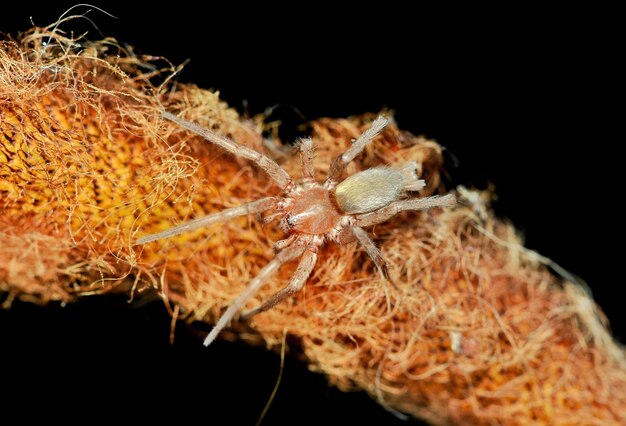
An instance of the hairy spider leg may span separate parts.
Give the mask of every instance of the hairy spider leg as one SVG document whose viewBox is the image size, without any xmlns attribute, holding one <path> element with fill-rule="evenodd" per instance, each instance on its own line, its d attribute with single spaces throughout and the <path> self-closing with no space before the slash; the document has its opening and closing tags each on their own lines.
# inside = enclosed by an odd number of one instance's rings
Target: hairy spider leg
<svg viewBox="0 0 626 426">
<path fill-rule="evenodd" d="M 392 282 L 390 278 L 387 264 L 380 250 L 376 245 L 367 232 L 363 228 L 355 226 L 351 228 L 352 232 L 359 242 L 364 248 L 371 259 L 387 281 Z"/>
<path fill-rule="evenodd" d="M 241 309 L 245 304 L 249 298 L 254 296 L 262 286 L 266 283 L 267 279 L 277 272 L 282 265 L 302 255 L 306 247 L 300 245 L 296 245 L 288 248 L 280 252 L 260 271 L 258 275 L 251 280 L 244 291 L 234 300 L 220 318 L 204 341 L 204 346 L 209 346 L 223 329 L 228 325 L 233 318 Z"/>
<path fill-rule="evenodd" d="M 239 206 L 223 210 L 213 214 L 201 217 L 167 229 L 161 232 L 144 236 L 136 240 L 135 245 L 144 244 L 158 240 L 168 238 L 186 232 L 194 230 L 217 223 L 229 220 L 233 218 L 250 214 L 260 213 L 269 209 L 275 206 L 277 202 L 277 197 L 268 197 Z"/>
<path fill-rule="evenodd" d="M 379 115 L 369 128 L 358 137 L 346 151 L 334 159 L 329 170 L 327 179 L 324 185 L 328 188 L 334 187 L 338 183 L 341 176 L 346 167 L 357 155 L 361 153 L 366 146 L 388 125 L 389 121 L 386 117 Z"/>
<path fill-rule="evenodd" d="M 280 189 L 284 191 L 293 185 L 293 181 L 289 175 L 278 163 L 266 156 L 245 146 L 241 145 L 226 137 L 204 128 L 193 122 L 182 119 L 171 113 L 166 111 L 162 111 L 162 116 L 167 119 L 196 134 L 236 156 L 250 160 L 260 168 L 265 171 L 272 180 L 277 184 Z"/>
<path fill-rule="evenodd" d="M 412 199 L 396 201 L 381 209 L 373 212 L 359 215 L 356 216 L 356 224 L 361 227 L 366 227 L 378 224 L 386 221 L 402 211 L 417 211 L 440 207 L 453 207 L 456 203 L 456 199 L 452 193 L 441 197 L 437 196 L 419 199 Z"/>
<path fill-rule="evenodd" d="M 298 266 L 288 285 L 281 289 L 259 306 L 243 313 L 242 312 L 241 319 L 246 319 L 258 313 L 266 311 L 272 308 L 289 296 L 293 296 L 303 288 L 312 272 L 317 260 L 317 246 L 314 251 L 309 248 L 308 247 L 302 256 Z"/>
</svg>

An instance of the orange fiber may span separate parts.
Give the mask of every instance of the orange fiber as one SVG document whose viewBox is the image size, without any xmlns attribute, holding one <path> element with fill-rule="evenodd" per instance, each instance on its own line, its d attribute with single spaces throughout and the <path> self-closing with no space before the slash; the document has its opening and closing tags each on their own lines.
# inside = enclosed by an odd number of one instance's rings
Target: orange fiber
<svg viewBox="0 0 626 426">
<path fill-rule="evenodd" d="M 287 149 L 262 140 L 262 120 L 243 119 L 211 92 L 192 85 L 173 84 L 174 68 L 165 61 L 135 57 L 110 40 L 77 43 L 48 28 L 35 28 L 16 40 L 3 40 L 0 49 L 0 287 L 6 307 L 16 298 L 41 304 L 53 301 L 70 302 L 83 296 L 123 291 L 139 299 L 147 288 L 156 288 L 166 304 L 184 319 L 212 323 L 273 255 L 272 244 L 283 236 L 276 225 L 263 225 L 255 216 L 243 218 L 141 246 L 132 246 L 137 237 L 165 229 L 181 222 L 276 193 L 271 182 L 247 161 L 230 156 L 160 117 L 164 108 L 276 158 L 289 173 L 299 177 L 298 159 Z M 489 209 L 489 194 L 457 189 L 460 205 L 454 209 L 402 214 L 371 231 L 389 264 L 394 286 L 381 279 L 364 251 L 355 244 L 325 246 L 308 284 L 298 296 L 231 329 L 239 338 L 273 347 L 280 345 L 285 329 L 293 340 L 292 353 L 298 353 L 341 390 L 363 389 L 384 406 L 439 424 L 517 424 L 602 425 L 626 423 L 626 366 L 623 352 L 607 331 L 597 306 L 577 283 L 549 271 L 550 262 L 521 246 L 514 228 L 494 217 Z M 349 173 L 377 165 L 415 159 L 428 185 L 422 195 L 443 192 L 438 178 L 443 159 L 439 145 L 391 126 L 350 166 Z M 312 136 L 317 145 L 315 165 L 320 178 L 337 155 L 366 127 L 372 116 L 343 119 L 322 119 L 311 124 Z M 255 298 L 254 305 L 285 285 L 295 266 L 289 263 Z"/>
</svg>

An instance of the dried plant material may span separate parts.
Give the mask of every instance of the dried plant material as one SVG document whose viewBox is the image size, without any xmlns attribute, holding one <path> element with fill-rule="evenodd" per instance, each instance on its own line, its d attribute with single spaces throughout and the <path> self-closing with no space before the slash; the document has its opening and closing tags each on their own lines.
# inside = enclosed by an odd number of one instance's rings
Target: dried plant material
<svg viewBox="0 0 626 426">
<path fill-rule="evenodd" d="M 109 39 L 93 43 L 71 40 L 50 29 L 33 29 L 18 41 L 4 40 L 0 52 L 0 285 L 7 307 L 15 297 L 39 303 L 54 301 L 69 302 L 84 295 L 126 291 L 139 298 L 145 289 L 155 288 L 182 318 L 213 322 L 273 256 L 272 244 L 284 237 L 280 229 L 251 217 L 242 217 L 139 247 L 131 246 L 138 236 L 162 231 L 174 225 L 277 193 L 274 184 L 249 162 L 227 154 L 161 117 L 162 109 L 180 111 L 188 119 L 255 150 L 269 154 L 260 136 L 261 123 L 242 119 L 214 94 L 190 85 L 172 85 L 166 77 L 175 71 L 167 62 L 133 56 Z M 364 389 L 385 406 L 440 424 L 626 424 L 626 369 L 623 350 L 610 338 L 597 307 L 581 287 L 550 274 L 544 259 L 522 248 L 513 228 L 491 216 L 486 196 L 462 189 L 465 204 L 449 211 L 406 212 L 374 229 L 374 239 L 388 263 L 393 287 L 376 273 L 376 266 L 358 244 L 326 245 L 318 254 L 317 265 L 305 289 L 292 299 L 250 319 L 251 330 L 234 323 L 244 339 L 279 347 L 286 328 L 311 366 L 343 390 Z M 441 151 L 437 144 L 405 133 L 392 124 L 348 167 L 347 174 L 383 165 L 416 162 L 418 175 L 427 183 L 423 195 L 438 194 Z M 313 173 L 325 175 L 332 160 L 363 132 L 373 117 L 332 120 L 326 118 L 312 124 L 312 137 L 317 146 Z M 287 264 L 253 299 L 252 307 L 286 285 L 295 267 Z M 290 175 L 299 176 L 299 159 L 294 155 L 280 164 Z"/>
</svg>

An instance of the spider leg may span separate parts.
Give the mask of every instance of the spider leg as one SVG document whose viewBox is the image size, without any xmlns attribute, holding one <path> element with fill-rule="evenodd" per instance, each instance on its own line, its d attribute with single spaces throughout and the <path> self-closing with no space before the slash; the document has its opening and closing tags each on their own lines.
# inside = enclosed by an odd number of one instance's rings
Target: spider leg
<svg viewBox="0 0 626 426">
<path fill-rule="evenodd" d="M 359 242 L 365 249 L 367 253 L 387 281 L 392 282 L 390 278 L 387 264 L 380 250 L 368 234 L 363 228 L 355 226 L 351 228 L 352 232 Z"/>
<path fill-rule="evenodd" d="M 161 232 L 144 236 L 136 240 L 135 244 L 145 244 L 154 241 L 171 237 L 186 232 L 190 231 L 216 223 L 225 221 L 237 217 L 250 214 L 262 212 L 276 206 L 277 197 L 267 197 L 262 199 L 239 206 L 223 210 L 219 212 L 192 220 L 165 230 Z"/>
<path fill-rule="evenodd" d="M 385 207 L 373 212 L 363 214 L 356 216 L 356 223 L 361 227 L 365 227 L 384 222 L 402 211 L 411 210 L 424 210 L 439 207 L 453 207 L 456 203 L 456 199 L 453 195 L 449 194 L 441 197 L 436 196 L 418 199 L 411 199 L 396 201 Z"/>
<path fill-rule="evenodd" d="M 256 314 L 269 310 L 288 297 L 294 295 L 302 289 L 307 281 L 317 261 L 317 252 L 309 249 L 307 249 L 303 255 L 295 272 L 288 285 L 277 292 L 274 295 L 259 306 L 243 313 L 240 318 L 246 319 Z"/>
<path fill-rule="evenodd" d="M 300 150 L 300 157 L 301 165 L 303 176 L 303 181 L 306 183 L 315 182 L 315 173 L 313 161 L 314 155 L 314 144 L 311 138 L 304 138 L 300 140 L 299 148 Z"/>
<path fill-rule="evenodd" d="M 167 119 L 202 137 L 208 141 L 218 146 L 234 155 L 250 160 L 267 173 L 272 180 L 284 191 L 293 185 L 293 181 L 286 171 L 280 167 L 278 163 L 266 156 L 245 146 L 239 144 L 226 137 L 204 128 L 195 123 L 182 119 L 171 113 L 166 111 L 162 111 L 162 116 Z"/>
<path fill-rule="evenodd" d="M 204 341 L 204 346 L 209 346 L 215 339 L 222 329 L 224 329 L 245 304 L 265 283 L 269 277 L 273 275 L 284 264 L 296 258 L 302 254 L 306 247 L 299 246 L 293 246 L 278 253 L 259 273 L 256 277 L 251 280 L 244 291 L 240 294 L 236 298 L 222 315 Z"/>
<path fill-rule="evenodd" d="M 358 137 L 346 151 L 334 159 L 331 165 L 325 185 L 327 187 L 332 187 L 336 185 L 346 167 L 384 128 L 389 122 L 387 118 L 381 115 L 375 120 L 369 128 Z"/>
</svg>

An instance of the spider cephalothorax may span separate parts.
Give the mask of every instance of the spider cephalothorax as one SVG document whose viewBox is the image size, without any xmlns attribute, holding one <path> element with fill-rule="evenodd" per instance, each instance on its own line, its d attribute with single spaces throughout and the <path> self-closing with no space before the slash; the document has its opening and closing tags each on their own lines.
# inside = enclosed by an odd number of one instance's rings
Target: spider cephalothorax
<svg viewBox="0 0 626 426">
<path fill-rule="evenodd" d="M 347 244 L 357 240 L 364 248 L 383 275 L 388 278 L 387 266 L 379 250 L 364 228 L 386 221 L 401 211 L 408 210 L 418 210 L 453 205 L 456 199 L 451 195 L 423 198 L 408 198 L 409 192 L 421 190 L 425 183 L 416 176 L 417 165 L 414 161 L 395 167 L 377 167 L 364 170 L 340 181 L 345 168 L 382 130 L 389 121 L 380 115 L 365 132 L 342 154 L 333 161 L 326 180 L 322 183 L 315 182 L 313 163 L 314 144 L 310 138 L 302 139 L 299 146 L 303 177 L 301 183 L 296 183 L 276 162 L 262 154 L 186 120 L 164 111 L 163 116 L 233 154 L 250 160 L 266 172 L 282 191 L 282 195 L 265 198 L 190 221 L 158 233 L 138 238 L 137 245 L 168 237 L 243 215 L 268 212 L 267 220 L 280 219 L 280 226 L 288 237 L 275 243 L 276 255 L 250 282 L 246 288 L 229 306 L 203 343 L 208 346 L 265 282 L 285 263 L 300 257 L 300 261 L 288 285 L 258 307 L 242 314 L 244 318 L 271 308 L 288 296 L 296 293 L 304 286 L 315 265 L 319 248 L 328 240 L 340 244 Z"/>
</svg>

